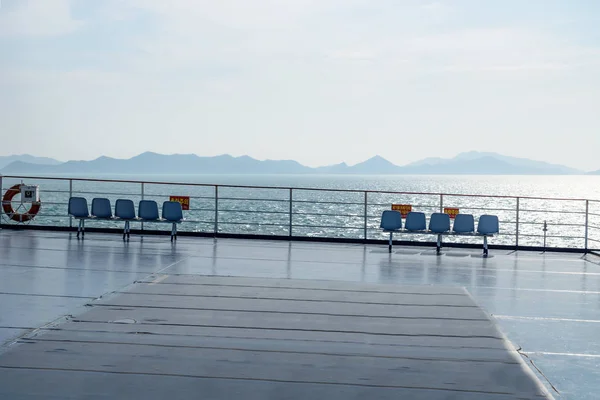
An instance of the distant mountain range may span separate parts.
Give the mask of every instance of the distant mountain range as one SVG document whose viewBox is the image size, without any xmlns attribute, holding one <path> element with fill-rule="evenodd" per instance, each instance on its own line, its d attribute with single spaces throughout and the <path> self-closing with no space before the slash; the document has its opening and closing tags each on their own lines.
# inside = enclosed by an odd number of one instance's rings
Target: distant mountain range
<svg viewBox="0 0 600 400">
<path fill-rule="evenodd" d="M 51 159 L 34 157 L 28 155 L 0 157 L 0 172 L 7 174 L 25 173 L 30 174 L 156 174 L 196 174 L 211 173 L 234 174 L 418 174 L 460 174 L 535 175 L 584 174 L 585 172 L 561 165 L 521 158 L 510 157 L 495 153 L 473 151 L 460 154 L 453 158 L 428 158 L 402 166 L 396 165 L 380 156 L 376 156 L 355 165 L 339 164 L 314 168 L 306 166 L 292 160 L 258 160 L 248 156 L 235 157 L 228 155 L 209 157 L 202 157 L 192 154 L 183 154 L 165 155 L 149 152 L 127 159 L 117 159 L 103 156 L 91 161 L 73 161 L 61 162 Z"/>
<path fill-rule="evenodd" d="M 63 162 L 50 158 L 44 157 L 37 157 L 26 154 L 21 155 L 0 156 L 0 170 L 1 170 L 10 164 L 17 161 L 26 163 L 30 164 L 53 165 L 57 165 Z"/>
</svg>

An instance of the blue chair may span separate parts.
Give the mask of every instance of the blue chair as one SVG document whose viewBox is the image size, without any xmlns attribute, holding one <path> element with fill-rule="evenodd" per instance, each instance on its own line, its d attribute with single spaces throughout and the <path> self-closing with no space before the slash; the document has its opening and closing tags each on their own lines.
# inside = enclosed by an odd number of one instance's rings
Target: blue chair
<svg viewBox="0 0 600 400">
<path fill-rule="evenodd" d="M 110 200 L 106 198 L 94 198 L 92 201 L 92 216 L 98 219 L 111 219 L 113 218 Z"/>
<path fill-rule="evenodd" d="M 481 215 L 478 222 L 477 233 L 483 236 L 484 240 L 483 251 L 484 258 L 488 256 L 488 245 L 487 240 L 488 236 L 492 236 L 495 234 L 499 233 L 499 220 L 497 216 L 489 215 Z"/>
<path fill-rule="evenodd" d="M 450 231 L 450 215 L 443 213 L 433 213 L 431 216 L 429 226 L 429 230 L 434 233 L 445 233 Z"/>
<path fill-rule="evenodd" d="M 456 233 L 462 233 L 460 234 L 470 233 L 474 233 L 475 229 L 474 217 L 470 214 L 458 214 L 455 218 L 452 231 Z"/>
<path fill-rule="evenodd" d="M 76 218 L 89 218 L 89 211 L 87 201 L 84 197 L 72 197 L 69 199 L 68 210 L 68 214 Z"/>
<path fill-rule="evenodd" d="M 479 217 L 477 232 L 482 235 L 493 235 L 499 233 L 499 220 L 497 216 L 489 215 L 483 215 Z"/>
<path fill-rule="evenodd" d="M 136 217 L 135 213 L 135 209 L 133 201 L 128 199 L 118 199 L 115 204 L 115 216 L 120 219 L 125 220 L 134 220 Z"/>
<path fill-rule="evenodd" d="M 183 222 L 183 214 L 182 207 L 181 203 L 177 202 L 169 201 L 165 201 L 163 204 L 162 213 L 162 217 L 165 222 L 172 222 L 171 241 L 177 240 L 177 224 Z"/>
<path fill-rule="evenodd" d="M 390 232 L 389 241 L 389 251 L 391 254 L 392 250 L 393 233 L 401 231 L 402 227 L 402 216 L 400 212 L 393 210 L 385 210 L 382 214 L 380 225 L 380 228 L 385 232 Z"/>
<path fill-rule="evenodd" d="M 77 233 L 77 239 L 80 235 L 83 237 L 85 232 L 84 231 L 85 228 L 84 221 L 90 217 L 87 201 L 84 197 L 70 197 L 68 205 L 68 214 L 75 218 L 79 220 L 78 228 Z"/>
<path fill-rule="evenodd" d="M 130 234 L 130 222 L 136 220 L 135 207 L 133 201 L 128 199 L 118 199 L 115 204 L 115 216 L 119 219 L 125 221 L 124 231 L 123 236 L 123 240 L 129 240 Z"/>
<path fill-rule="evenodd" d="M 426 230 L 426 217 L 424 213 L 420 212 L 410 212 L 407 216 L 405 226 L 405 230 L 409 232 L 417 232 Z"/>
<path fill-rule="evenodd" d="M 159 220 L 159 214 L 158 205 L 155 201 L 149 200 L 142 200 L 139 202 L 138 213 L 138 217 L 143 221 L 147 221 L 151 222 Z"/>
<path fill-rule="evenodd" d="M 442 243 L 442 235 L 450 231 L 450 216 L 445 213 L 433 213 L 431 216 L 429 226 L 429 231 L 433 233 L 438 233 L 437 238 L 436 253 L 440 255 Z"/>
</svg>

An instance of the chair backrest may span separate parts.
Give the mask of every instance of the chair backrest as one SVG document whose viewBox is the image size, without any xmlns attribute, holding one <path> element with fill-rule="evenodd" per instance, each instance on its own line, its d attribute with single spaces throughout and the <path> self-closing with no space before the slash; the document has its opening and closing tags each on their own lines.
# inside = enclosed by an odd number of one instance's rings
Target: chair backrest
<svg viewBox="0 0 600 400">
<path fill-rule="evenodd" d="M 145 220 L 159 220 L 159 213 L 158 206 L 156 201 L 150 200 L 142 200 L 139 202 L 138 213 L 138 217 Z"/>
<path fill-rule="evenodd" d="M 162 214 L 162 218 L 168 221 L 174 222 L 178 222 L 183 220 L 183 216 L 182 207 L 181 203 L 177 202 L 170 201 L 166 201 L 163 203 Z"/>
<path fill-rule="evenodd" d="M 122 219 L 128 220 L 135 219 L 135 209 L 133 201 L 128 199 L 118 199 L 115 204 L 115 216 Z"/>
<path fill-rule="evenodd" d="M 426 230 L 426 217 L 424 213 L 420 212 L 409 212 L 407 216 L 405 225 L 405 229 L 409 231 L 422 231 Z"/>
<path fill-rule="evenodd" d="M 445 213 L 433 213 L 431 216 L 429 226 L 429 230 L 435 233 L 442 233 L 450 231 L 450 216 Z"/>
<path fill-rule="evenodd" d="M 391 231 L 398 230 L 402 229 L 402 216 L 399 211 L 391 210 L 385 210 L 382 214 L 380 228 Z"/>
<path fill-rule="evenodd" d="M 460 233 L 474 233 L 475 228 L 473 215 L 469 214 L 457 214 L 454 221 L 453 228 L 453 232 Z"/>
<path fill-rule="evenodd" d="M 92 201 L 92 215 L 98 218 L 112 218 L 112 211 L 111 207 L 110 200 L 106 198 L 94 198 Z"/>
<path fill-rule="evenodd" d="M 477 231 L 480 234 L 486 235 L 490 235 L 499 233 L 499 220 L 497 216 L 491 215 L 482 215 L 479 219 Z"/>
<path fill-rule="evenodd" d="M 89 213 L 87 201 L 84 197 L 70 197 L 68 205 L 68 214 L 80 218 L 85 217 L 89 217 Z"/>
</svg>

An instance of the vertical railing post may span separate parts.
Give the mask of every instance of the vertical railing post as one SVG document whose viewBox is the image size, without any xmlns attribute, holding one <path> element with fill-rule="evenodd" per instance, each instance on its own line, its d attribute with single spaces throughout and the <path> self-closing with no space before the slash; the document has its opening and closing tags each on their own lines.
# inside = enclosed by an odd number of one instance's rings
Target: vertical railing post
<svg viewBox="0 0 600 400">
<path fill-rule="evenodd" d="M 518 196 L 516 199 L 516 237 L 515 246 L 516 250 L 518 250 L 519 244 L 519 229 L 520 209 L 520 199 Z"/>
<path fill-rule="evenodd" d="M 144 191 L 145 187 L 144 189 L 144 182 L 141 182 L 141 200 L 144 200 L 144 193 L 145 195 Z M 144 228 L 144 222 L 141 222 L 141 229 L 143 232 Z"/>
<path fill-rule="evenodd" d="M 73 180 L 71 179 L 69 179 L 69 201 L 72 196 L 73 198 Z M 70 214 L 69 216 L 69 227 L 72 228 L 73 226 L 73 218 Z"/>
<path fill-rule="evenodd" d="M 4 175 L 0 174 L 0 199 L 3 198 L 3 176 Z M 2 221 L 3 207 L 0 207 L 0 228 L 1 230 Z"/>
<path fill-rule="evenodd" d="M 442 213 L 443 213 L 443 209 L 444 205 L 443 206 L 444 195 L 442 194 L 440 194 L 440 205 L 439 212 Z"/>
<path fill-rule="evenodd" d="M 218 233 L 218 185 L 215 185 L 215 206 L 214 225 L 214 235 L 216 236 Z"/>
<path fill-rule="evenodd" d="M 293 232 L 293 189 L 289 187 L 289 226 L 288 228 L 289 236 L 291 239 Z"/>
<path fill-rule="evenodd" d="M 589 222 L 589 200 L 586 200 L 585 222 L 585 250 L 586 254 L 588 250 L 588 242 Z"/>
<path fill-rule="evenodd" d="M 366 190 L 364 193 L 364 240 L 367 241 L 368 237 L 368 193 Z"/>
</svg>

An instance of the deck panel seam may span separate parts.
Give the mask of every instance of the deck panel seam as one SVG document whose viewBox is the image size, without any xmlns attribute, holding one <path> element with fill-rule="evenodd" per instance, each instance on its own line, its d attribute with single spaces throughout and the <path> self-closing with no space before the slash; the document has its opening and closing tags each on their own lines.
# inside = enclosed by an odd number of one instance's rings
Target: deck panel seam
<svg viewBox="0 0 600 400">
<path fill-rule="evenodd" d="M 502 352 L 506 352 L 506 347 L 471 346 L 463 345 L 461 346 L 425 344 L 427 345 L 413 344 L 385 343 L 375 343 L 363 341 L 335 340 L 315 339 L 275 338 L 252 336 L 237 336 L 194 334 L 161 333 L 146 331 L 127 331 L 70 329 L 53 327 L 39 328 L 40 331 L 63 332 L 96 333 L 106 333 L 120 335 L 145 335 L 161 337 L 161 336 L 170 337 L 194 337 L 225 339 L 256 340 L 272 340 L 285 342 L 289 341 L 294 342 L 351 344 L 386 347 L 403 347 L 455 349 L 478 349 Z M 35 336 L 30 339 L 33 340 L 42 340 Z M 365 334 L 366 337 L 371 334 Z M 222 328 L 225 329 L 233 329 L 231 328 Z M 30 340 L 25 337 L 26 340 Z"/>
<path fill-rule="evenodd" d="M 369 318 L 372 319 L 397 319 L 420 320 L 464 321 L 476 321 L 489 322 L 488 318 L 463 318 L 416 316 L 403 316 L 381 315 L 351 314 L 342 314 L 319 312 L 295 311 L 256 310 L 240 309 L 214 308 L 171 306 L 139 305 L 117 304 L 89 303 L 85 306 L 105 308 L 115 307 L 139 309 L 152 309 L 175 310 L 204 311 L 219 311 L 224 312 L 247 313 L 281 314 L 290 315 L 314 315 L 336 317 Z"/>
<path fill-rule="evenodd" d="M 394 359 L 421 361 L 433 361 L 466 363 L 494 363 L 512 365 L 521 365 L 516 361 L 507 361 L 488 359 L 481 359 L 430 357 L 396 356 L 386 355 L 375 355 L 355 353 L 323 352 L 300 351 L 288 350 L 256 349 L 236 347 L 212 346 L 199 346 L 167 344 L 129 342 L 105 341 L 82 340 L 33 338 L 31 339 L 20 339 L 19 343 L 29 344 L 34 343 L 50 342 L 59 343 L 70 343 L 75 344 L 79 343 L 90 344 L 139 346 L 185 349 L 237 351 L 242 352 L 265 353 L 273 353 L 342 357 Z M 427 345 L 422 347 L 428 348 Z"/>
<path fill-rule="evenodd" d="M 325 288 L 294 287 L 290 286 L 277 286 L 255 285 L 216 284 L 208 283 L 190 283 L 168 282 L 163 281 L 155 284 L 157 285 L 167 285 L 194 286 L 206 286 L 229 287 L 259 288 L 272 289 L 308 290 L 313 290 L 333 292 L 366 293 L 376 293 L 398 295 L 434 296 L 436 297 L 447 296 L 454 296 L 463 297 L 464 293 L 443 293 L 437 294 L 433 293 L 413 292 L 393 292 L 381 290 L 359 290 L 347 289 Z M 208 275 L 192 275 L 195 276 L 204 276 L 208 278 L 218 277 L 221 278 L 225 278 L 224 276 Z M 154 281 L 139 280 L 133 283 L 149 284 Z M 356 284 L 354 282 L 344 282 L 350 285 Z M 236 277 L 236 279 L 243 279 L 245 278 L 240 278 Z M 332 282 L 340 282 L 338 281 L 329 281 Z"/>
<path fill-rule="evenodd" d="M 220 325 L 198 324 L 161 323 L 154 322 L 150 323 L 144 322 L 137 322 L 136 325 L 161 326 L 201 327 L 226 328 L 253 330 L 293 331 L 298 332 L 319 332 L 338 333 L 365 334 L 379 336 L 395 336 L 418 337 L 431 337 L 454 338 L 480 338 L 495 339 L 504 341 L 504 338 L 499 336 L 483 335 L 452 335 L 419 334 L 395 333 L 341 330 L 308 329 L 296 328 L 266 327 L 239 326 L 235 325 Z M 107 321 L 84 320 L 75 318 L 72 322 L 87 323 L 128 325 L 130 324 Z"/>
<path fill-rule="evenodd" d="M 55 367 L 51 368 L 47 367 L 24 367 L 0 365 L 0 369 L 36 370 L 53 371 L 78 372 L 101 373 L 112 374 L 139 375 L 171 377 L 177 377 L 201 379 L 208 379 L 231 380 L 252 381 L 273 382 L 291 384 L 312 384 L 360 387 L 399 389 L 429 390 L 438 391 L 464 393 L 494 394 L 499 395 L 517 395 L 519 393 L 509 392 L 474 390 L 418 386 L 398 385 L 379 385 L 355 383 L 319 381 L 288 380 L 278 379 L 256 378 L 234 377 L 226 377 L 206 375 L 179 374 L 167 373 L 140 372 L 120 371 L 112 371 L 93 369 L 59 368 Z M 535 395 L 543 399 L 540 394 Z"/>
<path fill-rule="evenodd" d="M 128 292 L 125 291 L 119 291 L 118 294 L 132 294 L 146 296 L 158 296 L 181 297 L 215 298 L 251 300 L 262 300 L 285 301 L 308 302 L 330 303 L 351 304 L 378 305 L 428 307 L 473 308 L 478 309 L 479 307 L 475 305 L 459 305 L 437 304 L 426 304 L 404 303 L 376 302 L 355 301 L 349 300 L 308 299 L 303 299 L 272 297 L 240 296 L 208 295 L 161 293 Z"/>
</svg>

